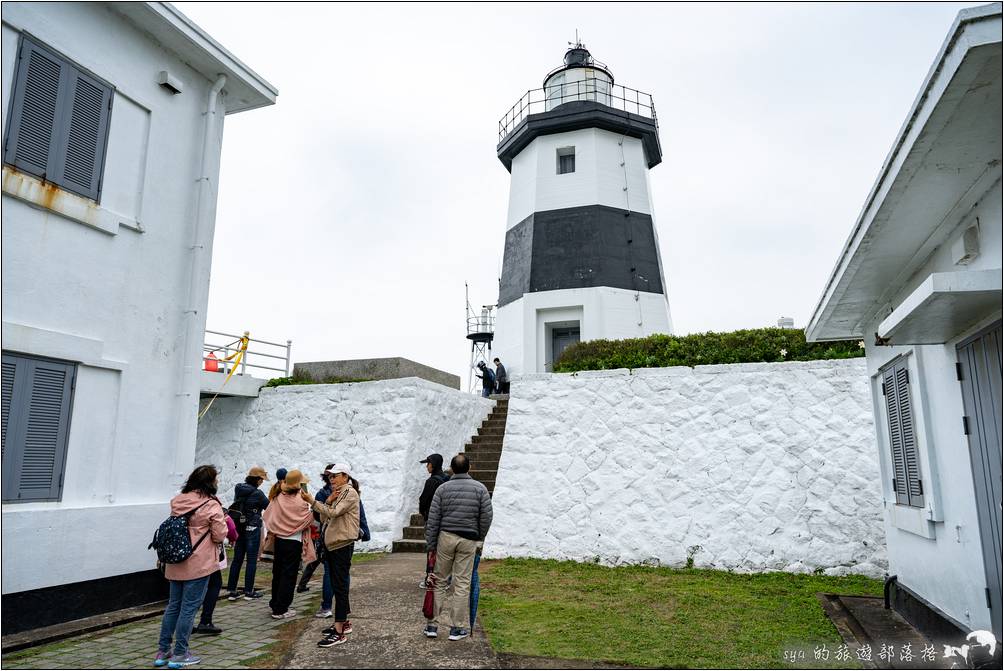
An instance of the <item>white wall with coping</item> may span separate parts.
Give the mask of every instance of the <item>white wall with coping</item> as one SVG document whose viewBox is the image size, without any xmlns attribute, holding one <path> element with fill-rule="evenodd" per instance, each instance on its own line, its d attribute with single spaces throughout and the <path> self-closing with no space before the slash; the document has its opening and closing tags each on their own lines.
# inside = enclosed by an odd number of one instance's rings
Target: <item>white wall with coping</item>
<svg viewBox="0 0 1004 671">
<path fill-rule="evenodd" d="M 389 550 L 393 540 L 399 539 L 411 513 L 417 512 L 419 495 L 427 475 L 419 460 L 436 451 L 448 459 L 461 450 L 493 408 L 495 402 L 417 378 L 401 379 L 360 383 L 288 386 L 262 389 L 259 399 L 219 398 L 199 424 L 196 463 L 211 463 L 221 468 L 220 495 L 225 504 L 232 502 L 234 484 L 243 481 L 250 466 L 261 465 L 273 476 L 276 468 L 300 468 L 311 480 L 311 493 L 323 486 L 318 475 L 328 462 L 347 462 L 360 484 L 372 540 L 358 547 L 367 550 Z"/>
<path fill-rule="evenodd" d="M 882 576 L 886 563 L 874 429 L 864 359 L 852 360 L 729 365 L 526 375 L 514 378 L 503 451 L 493 501 L 496 517 L 486 543 L 486 557 L 520 556 L 623 563 L 655 563 L 682 567 L 691 556 L 695 566 L 746 571 L 774 570 Z"/>
</svg>

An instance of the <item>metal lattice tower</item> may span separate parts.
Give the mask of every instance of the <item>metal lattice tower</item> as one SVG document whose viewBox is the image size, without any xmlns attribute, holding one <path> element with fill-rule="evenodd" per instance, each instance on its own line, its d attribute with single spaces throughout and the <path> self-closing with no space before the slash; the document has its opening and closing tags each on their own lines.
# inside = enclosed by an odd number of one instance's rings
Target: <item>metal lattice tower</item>
<svg viewBox="0 0 1004 671">
<path fill-rule="evenodd" d="M 480 311 L 473 309 L 469 300 L 469 288 L 465 282 L 466 315 L 467 329 L 466 338 L 471 341 L 471 358 L 469 370 L 469 377 L 468 392 L 473 393 L 480 392 L 480 383 L 475 376 L 474 372 L 479 361 L 483 361 L 487 366 L 491 366 L 492 343 L 494 338 L 495 322 L 495 305 L 482 305 Z"/>
</svg>

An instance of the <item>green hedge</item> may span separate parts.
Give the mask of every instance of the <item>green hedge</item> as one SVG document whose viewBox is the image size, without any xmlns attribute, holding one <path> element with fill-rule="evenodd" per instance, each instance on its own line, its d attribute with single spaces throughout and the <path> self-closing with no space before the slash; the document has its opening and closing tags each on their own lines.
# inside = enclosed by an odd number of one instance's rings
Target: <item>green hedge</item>
<svg viewBox="0 0 1004 671">
<path fill-rule="evenodd" d="M 553 372 L 568 372 L 605 369 L 708 365 L 715 364 L 843 359 L 864 356 L 865 350 L 857 340 L 811 343 L 806 342 L 804 332 L 799 329 L 763 328 L 723 332 L 711 332 L 678 336 L 657 334 L 643 338 L 619 340 L 597 340 L 581 342 L 569 346 L 554 364 Z"/>
<path fill-rule="evenodd" d="M 320 384 L 328 384 L 351 383 L 372 381 L 372 379 L 366 378 L 349 378 L 331 377 L 319 380 L 303 377 L 289 376 L 291 377 L 280 377 L 270 379 L 263 387 L 273 387 L 295 385 Z"/>
</svg>

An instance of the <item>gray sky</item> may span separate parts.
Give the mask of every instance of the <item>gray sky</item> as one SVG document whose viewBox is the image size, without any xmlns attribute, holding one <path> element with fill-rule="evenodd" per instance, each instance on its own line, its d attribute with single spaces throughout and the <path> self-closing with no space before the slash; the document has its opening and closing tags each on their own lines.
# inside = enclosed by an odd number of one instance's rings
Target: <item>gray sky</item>
<svg viewBox="0 0 1004 671">
<path fill-rule="evenodd" d="M 495 156 L 498 120 L 526 90 L 540 87 L 544 75 L 558 64 L 576 29 L 596 59 L 608 63 L 619 83 L 654 95 L 665 159 L 651 173 L 655 214 L 676 334 L 772 325 L 782 313 L 804 326 L 871 186 L 958 10 L 978 3 L 896 4 L 673 4 L 356 5 L 181 2 L 178 7 L 280 91 L 276 106 L 227 117 L 208 326 L 272 340 L 293 339 L 294 361 L 402 356 L 461 375 L 466 384 L 469 347 L 465 338 L 464 281 L 470 282 L 472 304 L 495 303 L 504 240 L 509 174 Z"/>
</svg>

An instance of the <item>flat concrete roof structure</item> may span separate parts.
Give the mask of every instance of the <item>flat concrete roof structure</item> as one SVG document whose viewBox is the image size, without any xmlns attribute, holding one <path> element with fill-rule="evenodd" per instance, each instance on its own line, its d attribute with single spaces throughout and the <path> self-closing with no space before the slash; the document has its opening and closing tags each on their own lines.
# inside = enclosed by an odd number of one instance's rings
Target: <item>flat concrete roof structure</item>
<svg viewBox="0 0 1004 671">
<path fill-rule="evenodd" d="M 295 363 L 292 376 L 307 378 L 319 382 L 335 379 L 354 379 L 381 380 L 416 377 L 446 386 L 453 389 L 460 389 L 460 377 L 435 368 L 400 357 L 312 362 Z"/>
</svg>

